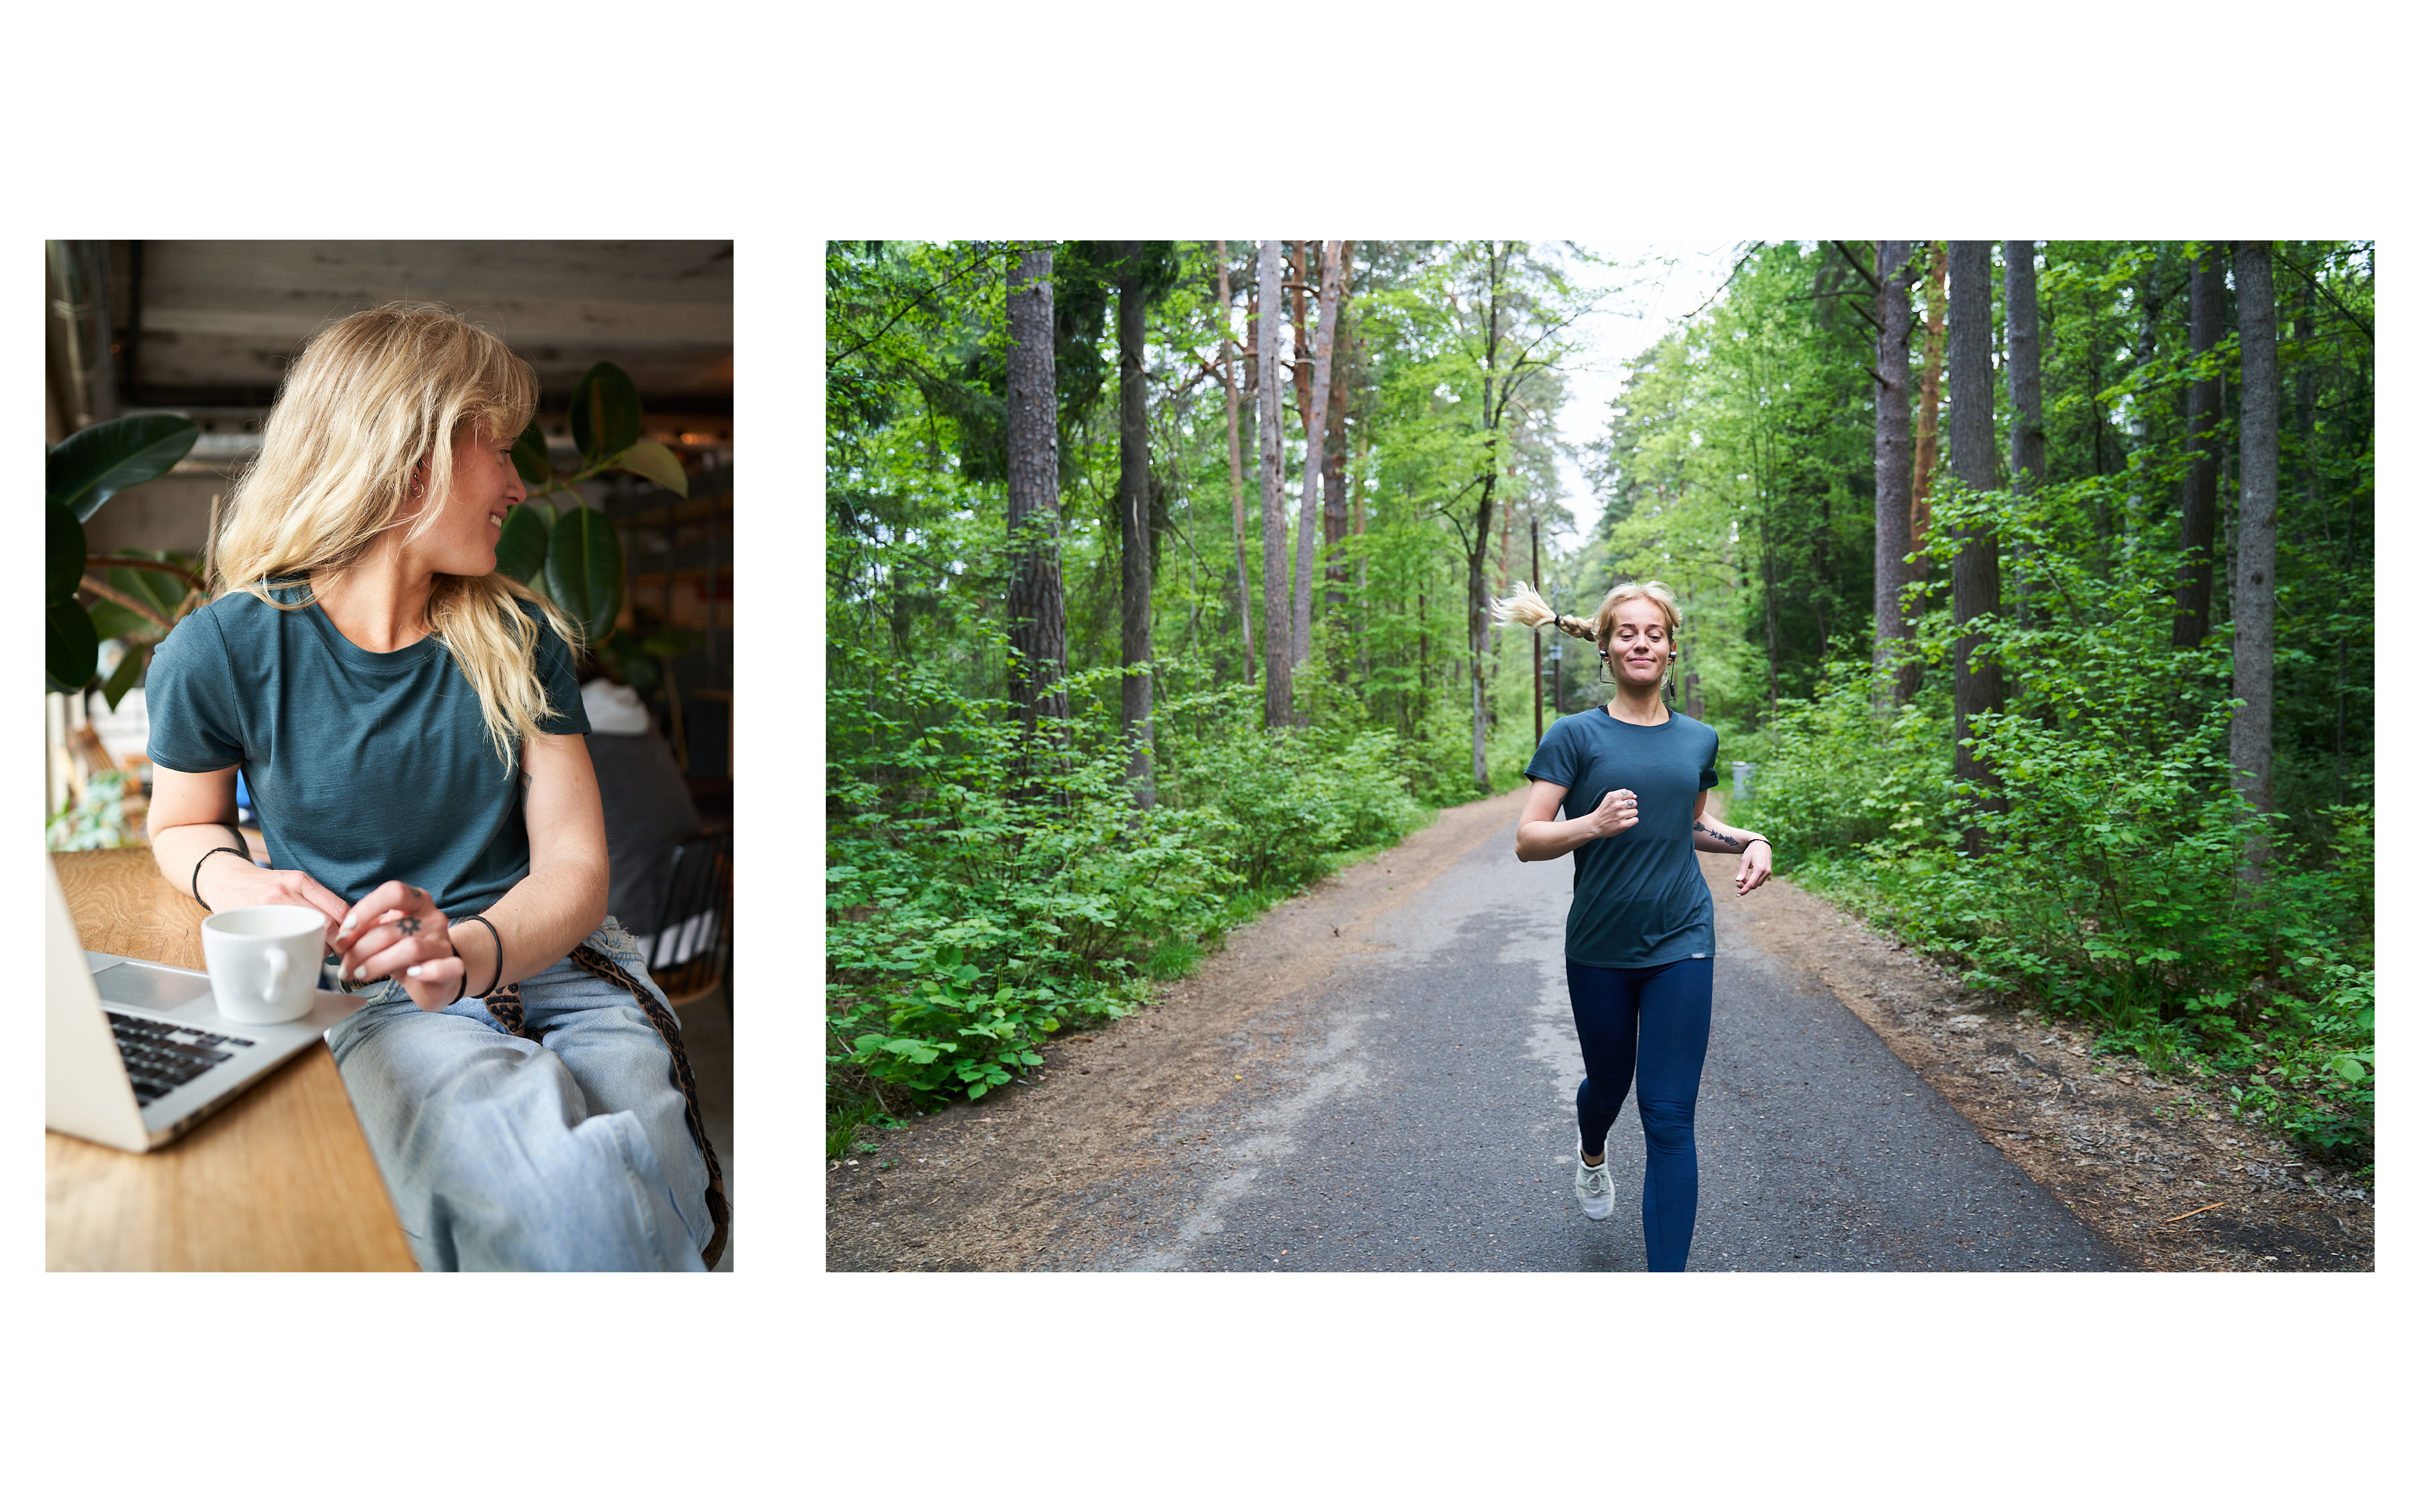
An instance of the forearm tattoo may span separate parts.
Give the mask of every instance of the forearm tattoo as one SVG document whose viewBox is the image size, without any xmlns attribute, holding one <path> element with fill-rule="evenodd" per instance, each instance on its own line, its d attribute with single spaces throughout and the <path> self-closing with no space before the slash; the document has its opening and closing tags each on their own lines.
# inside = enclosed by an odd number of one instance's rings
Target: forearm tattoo
<svg viewBox="0 0 2420 1512">
<path fill-rule="evenodd" d="M 1706 836 L 1719 847 L 1728 851 L 1736 852 L 1744 850 L 1747 842 L 1730 834 L 1720 831 L 1699 818 L 1693 825 L 1696 831 Z"/>
</svg>

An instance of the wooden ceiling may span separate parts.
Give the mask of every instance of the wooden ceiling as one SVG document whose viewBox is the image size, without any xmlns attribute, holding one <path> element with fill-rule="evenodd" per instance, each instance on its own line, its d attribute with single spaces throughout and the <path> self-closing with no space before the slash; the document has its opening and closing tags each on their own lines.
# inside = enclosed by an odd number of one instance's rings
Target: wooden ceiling
<svg viewBox="0 0 2420 1512">
<path fill-rule="evenodd" d="M 581 374 L 597 361 L 613 361 L 630 374 L 650 414 L 730 415 L 733 380 L 733 244 L 725 241 L 151 241 L 110 243 L 109 323 L 115 337 L 118 398 L 125 408 L 264 407 L 271 401 L 287 363 L 312 333 L 332 318 L 395 299 L 445 303 L 496 332 L 535 367 L 543 388 L 542 409 L 560 409 Z"/>
</svg>

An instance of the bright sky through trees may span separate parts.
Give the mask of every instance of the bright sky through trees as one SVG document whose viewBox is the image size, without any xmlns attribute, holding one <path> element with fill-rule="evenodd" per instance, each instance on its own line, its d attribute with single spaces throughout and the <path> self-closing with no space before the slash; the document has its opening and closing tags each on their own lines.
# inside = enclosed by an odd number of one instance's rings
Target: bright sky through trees
<svg viewBox="0 0 2420 1512">
<path fill-rule="evenodd" d="M 1721 285 L 1737 256 L 1737 240 L 1679 239 L 1577 243 L 1592 261 L 1572 258 L 1566 265 L 1575 285 L 1594 293 L 1596 308 L 1580 322 L 1586 355 L 1566 367 L 1568 398 L 1559 421 L 1563 439 L 1575 452 L 1604 437 L 1607 406 L 1621 394 L 1627 376 L 1624 364 L 1668 330 L 1699 308 Z M 1575 521 L 1576 534 L 1556 536 L 1555 548 L 1568 551 L 1589 537 L 1600 510 L 1575 455 L 1566 455 L 1559 462 L 1564 503 Z"/>
</svg>

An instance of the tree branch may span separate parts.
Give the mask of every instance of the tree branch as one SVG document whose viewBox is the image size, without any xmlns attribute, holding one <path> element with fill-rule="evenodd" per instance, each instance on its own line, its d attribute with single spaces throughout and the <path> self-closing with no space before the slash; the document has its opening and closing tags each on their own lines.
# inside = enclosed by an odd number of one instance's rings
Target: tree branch
<svg viewBox="0 0 2420 1512">
<path fill-rule="evenodd" d="M 137 613 L 160 626 L 163 633 L 174 627 L 153 609 L 130 594 L 120 592 L 97 577 L 86 573 L 80 583 L 84 589 Z"/>
<path fill-rule="evenodd" d="M 2272 253 L 2276 261 L 2284 263 L 2357 328 L 2374 347 L 2375 338 L 2373 329 L 2345 305 L 2309 272 L 2288 257 L 2273 244 Z"/>
<path fill-rule="evenodd" d="M 154 572 L 181 579 L 193 589 L 203 590 L 206 586 L 199 575 L 172 563 L 145 558 L 110 555 L 94 555 L 86 558 L 86 567 L 119 568 Z"/>
<path fill-rule="evenodd" d="M 1853 254 L 1845 242 L 1835 239 L 1831 243 L 1877 294 L 1883 293 L 1882 285 L 1874 273 L 1867 270 L 1857 256 Z"/>
</svg>

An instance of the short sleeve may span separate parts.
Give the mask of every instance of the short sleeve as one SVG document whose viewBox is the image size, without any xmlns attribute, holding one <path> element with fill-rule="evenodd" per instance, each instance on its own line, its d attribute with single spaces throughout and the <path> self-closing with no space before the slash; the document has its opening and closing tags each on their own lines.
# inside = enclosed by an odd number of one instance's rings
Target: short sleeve
<svg viewBox="0 0 2420 1512">
<path fill-rule="evenodd" d="M 208 609 L 184 617 L 156 647 L 145 676 L 145 706 L 149 727 L 146 749 L 156 765 L 173 771 L 194 773 L 220 771 L 244 761 L 243 730 L 231 660 L 218 627 Z"/>
<path fill-rule="evenodd" d="M 1565 727 L 1566 720 L 1559 720 L 1547 730 L 1524 775 L 1571 790 L 1577 785 L 1579 761 L 1575 743 Z"/>
<path fill-rule="evenodd" d="M 1711 731 L 1706 764 L 1699 773 L 1699 787 L 1700 792 L 1712 789 L 1719 784 L 1718 768 L 1719 734 Z"/>
<path fill-rule="evenodd" d="M 539 723 L 545 734 L 588 733 L 591 730 L 568 646 L 541 614 L 537 619 L 536 668 L 550 704 L 558 712 Z"/>
</svg>

